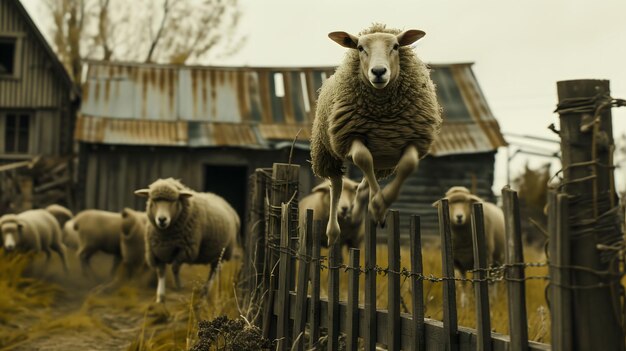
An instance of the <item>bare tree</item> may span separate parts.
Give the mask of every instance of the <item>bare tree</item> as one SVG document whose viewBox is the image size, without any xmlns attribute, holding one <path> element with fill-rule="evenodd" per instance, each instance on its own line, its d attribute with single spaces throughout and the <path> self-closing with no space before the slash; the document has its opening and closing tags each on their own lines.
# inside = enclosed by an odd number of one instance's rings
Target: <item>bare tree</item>
<svg viewBox="0 0 626 351">
<path fill-rule="evenodd" d="M 48 7 L 53 19 L 52 28 L 55 47 L 60 58 L 66 66 L 77 84 L 81 84 L 82 60 L 91 59 L 153 62 L 183 64 L 192 62 L 201 63 L 211 59 L 210 54 L 216 54 L 217 58 L 234 54 L 242 45 L 244 37 L 237 37 L 235 31 L 238 25 L 241 14 L 237 0 L 140 0 L 132 2 L 121 0 L 47 0 Z"/>
</svg>

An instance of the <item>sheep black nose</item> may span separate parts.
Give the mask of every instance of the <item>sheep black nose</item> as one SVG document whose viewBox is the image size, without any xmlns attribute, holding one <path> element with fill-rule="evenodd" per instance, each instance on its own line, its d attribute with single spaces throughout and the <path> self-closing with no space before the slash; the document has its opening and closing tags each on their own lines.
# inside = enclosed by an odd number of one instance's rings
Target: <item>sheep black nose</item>
<svg viewBox="0 0 626 351">
<path fill-rule="evenodd" d="M 372 75 L 373 73 L 376 77 L 380 77 L 384 75 L 387 71 L 388 70 L 384 67 L 375 67 L 371 69 Z"/>
<path fill-rule="evenodd" d="M 342 208 L 341 206 L 341 215 L 344 216 L 348 213 L 349 208 L 347 206 L 343 206 Z"/>
<path fill-rule="evenodd" d="M 463 215 L 456 215 L 456 218 L 458 222 L 461 222 L 463 217 Z"/>
<path fill-rule="evenodd" d="M 158 220 L 159 224 L 165 224 L 166 220 L 167 220 L 166 217 L 159 217 Z"/>
</svg>

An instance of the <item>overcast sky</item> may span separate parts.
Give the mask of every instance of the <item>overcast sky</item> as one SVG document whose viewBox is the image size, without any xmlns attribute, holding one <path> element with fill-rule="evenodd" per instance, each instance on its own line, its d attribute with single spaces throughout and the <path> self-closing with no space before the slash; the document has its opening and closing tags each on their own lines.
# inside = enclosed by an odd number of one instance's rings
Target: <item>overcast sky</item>
<svg viewBox="0 0 626 351">
<path fill-rule="evenodd" d="M 427 34 L 417 45 L 418 56 L 430 63 L 475 62 L 474 71 L 490 106 L 503 131 L 552 138 L 556 137 L 546 127 L 557 120 L 557 115 L 552 113 L 556 103 L 556 82 L 561 80 L 594 78 L 611 80 L 612 97 L 626 98 L 626 25 L 624 21 L 626 1 L 612 0 L 584 1 L 580 0 L 468 1 L 435 0 L 427 1 L 322 0 L 310 1 L 286 0 L 240 0 L 243 17 L 239 32 L 248 38 L 245 46 L 233 57 L 208 64 L 263 66 L 289 66 L 334 65 L 340 62 L 346 50 L 327 38 L 327 32 L 341 30 L 356 33 L 376 21 L 401 29 L 414 28 L 424 30 Z M 43 31 L 47 31 L 45 12 L 40 9 L 44 0 L 22 0 Z M 498 154 L 494 190 L 498 191 L 506 182 L 506 151 L 503 147 Z M 626 108 L 613 110 L 615 136 L 626 133 Z M 517 156 L 513 163 L 514 174 L 522 168 L 528 156 Z M 531 158 L 531 165 L 539 165 L 547 159 Z M 559 145 L 541 144 L 540 146 L 556 150 Z"/>
</svg>

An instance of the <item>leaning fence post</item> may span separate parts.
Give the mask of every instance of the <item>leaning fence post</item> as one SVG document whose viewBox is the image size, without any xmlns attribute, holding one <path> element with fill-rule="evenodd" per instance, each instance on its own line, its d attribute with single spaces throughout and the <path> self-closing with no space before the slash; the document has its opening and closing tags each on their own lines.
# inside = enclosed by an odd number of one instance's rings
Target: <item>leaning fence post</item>
<svg viewBox="0 0 626 351">
<path fill-rule="evenodd" d="M 452 244 L 448 199 L 440 199 L 438 206 L 439 228 L 440 232 L 442 253 L 442 276 L 446 278 L 443 282 L 443 315 L 444 341 L 445 349 L 451 351 L 458 350 L 458 328 L 455 285 L 454 274 Z"/>
<path fill-rule="evenodd" d="M 278 295 L 278 305 L 277 338 L 279 342 L 279 350 L 285 350 L 290 349 L 289 331 L 290 309 L 289 281 L 291 276 L 291 265 L 290 236 L 290 204 L 282 204 L 281 217 L 280 259 L 279 264 L 279 271 L 278 278 L 279 282 Z"/>
<path fill-rule="evenodd" d="M 266 203 L 266 214 L 267 222 L 265 235 L 266 239 L 265 280 L 268 285 L 264 286 L 265 298 L 263 321 L 263 336 L 270 339 L 275 338 L 276 332 L 276 317 L 274 314 L 274 297 L 278 281 L 273 273 L 278 259 L 278 251 L 272 248 L 280 245 L 281 211 L 281 203 L 288 203 L 297 212 L 297 197 L 299 173 L 299 165 L 276 163 L 273 164 L 271 186 L 269 196 Z"/>
<path fill-rule="evenodd" d="M 491 351 L 491 338 L 490 315 L 487 274 L 487 261 L 483 208 L 481 203 L 476 203 L 473 205 L 472 218 L 472 231 L 473 243 L 474 265 L 475 272 L 472 277 L 475 281 L 476 311 L 477 339 L 477 351 Z"/>
<path fill-rule="evenodd" d="M 516 192 L 505 186 L 502 191 L 503 207 L 505 219 L 505 262 L 506 266 L 505 273 L 507 288 L 509 319 L 509 333 L 511 337 L 511 351 L 523 351 L 528 350 L 528 334 L 526 310 L 525 285 L 525 278 L 523 252 L 520 219 L 519 204 Z"/>
<path fill-rule="evenodd" d="M 307 308 L 308 287 L 309 273 L 311 268 L 310 260 L 312 252 L 312 243 L 311 239 L 313 228 L 313 209 L 307 209 L 305 215 L 304 224 L 304 228 L 301 228 L 301 235 L 299 239 L 299 250 L 297 283 L 295 311 L 296 311 L 293 334 L 293 339 L 296 344 L 296 350 L 300 351 L 304 350 L 305 342 L 305 329 L 307 318 Z"/>
<path fill-rule="evenodd" d="M 411 269 L 414 275 L 411 277 L 412 285 L 412 303 L 413 307 L 412 324 L 414 351 L 425 351 L 424 301 L 423 288 L 423 269 L 421 243 L 420 216 L 412 215 L 410 225 L 410 243 Z"/>
<path fill-rule="evenodd" d="M 376 269 L 376 223 L 372 221 L 368 213 L 365 219 L 366 223 L 365 234 L 365 289 L 364 314 L 365 316 L 363 329 L 364 331 L 364 347 L 366 351 L 375 351 L 377 338 L 376 299 L 376 278 L 377 274 Z"/>
</svg>

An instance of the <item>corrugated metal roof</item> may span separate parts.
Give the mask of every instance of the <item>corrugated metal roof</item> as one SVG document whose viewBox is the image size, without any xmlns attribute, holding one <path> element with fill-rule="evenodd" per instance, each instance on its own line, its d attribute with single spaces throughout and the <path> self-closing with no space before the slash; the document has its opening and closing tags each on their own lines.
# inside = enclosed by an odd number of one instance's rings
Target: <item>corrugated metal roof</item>
<svg viewBox="0 0 626 351">
<path fill-rule="evenodd" d="M 334 67 L 214 67 L 88 62 L 87 78 L 83 91 L 83 101 L 76 131 L 77 141 L 112 144 L 179 145 L 195 147 L 214 146 L 228 146 L 264 148 L 276 141 L 297 139 L 309 140 L 317 92 L 324 80 L 334 72 Z M 444 110 L 444 125 L 440 136 L 430 151 L 434 156 L 492 151 L 506 144 L 469 64 L 432 65 L 433 79 L 438 87 L 438 95 Z"/>
</svg>

